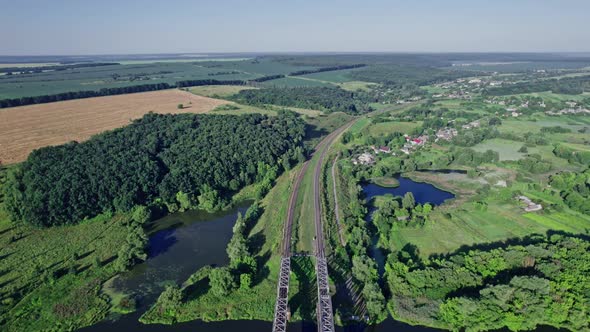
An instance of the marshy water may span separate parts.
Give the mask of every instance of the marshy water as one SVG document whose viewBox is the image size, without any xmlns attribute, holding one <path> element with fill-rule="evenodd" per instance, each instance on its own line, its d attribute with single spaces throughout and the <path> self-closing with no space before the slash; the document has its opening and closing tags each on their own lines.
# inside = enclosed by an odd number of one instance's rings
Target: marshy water
<svg viewBox="0 0 590 332">
<path fill-rule="evenodd" d="M 233 208 L 222 212 L 212 213 L 201 211 L 190 211 L 172 214 L 148 224 L 149 240 L 148 259 L 144 263 L 136 265 L 129 271 L 107 283 L 110 292 L 134 296 L 137 300 L 137 311 L 125 315 L 113 314 L 103 321 L 79 331 L 96 332 L 110 331 L 115 332 L 173 332 L 182 331 L 223 332 L 230 331 L 253 332 L 272 331 L 272 322 L 249 320 L 210 322 L 196 321 L 166 325 L 153 324 L 147 325 L 141 324 L 137 319 L 154 303 L 166 284 L 173 282 L 180 284 L 201 267 L 207 265 L 224 265 L 229 262 L 225 249 L 232 235 L 232 229 L 239 212 L 244 213 L 250 202 L 244 202 Z M 453 198 L 453 194 L 446 192 L 426 183 L 420 183 L 398 176 L 400 186 L 396 188 L 386 188 L 371 184 L 364 185 L 363 189 L 367 199 L 386 194 L 398 195 L 402 196 L 409 191 L 413 193 L 417 203 L 430 203 L 434 205 L 442 204 L 445 200 Z M 336 332 L 428 332 L 441 330 L 418 326 L 412 326 L 389 318 L 381 324 L 374 326 L 360 326 L 337 327 Z M 318 329 L 313 323 L 305 322 L 290 323 L 288 331 L 292 332 L 299 331 L 314 332 Z M 539 331 L 557 331 L 554 329 L 539 329 Z"/>
</svg>

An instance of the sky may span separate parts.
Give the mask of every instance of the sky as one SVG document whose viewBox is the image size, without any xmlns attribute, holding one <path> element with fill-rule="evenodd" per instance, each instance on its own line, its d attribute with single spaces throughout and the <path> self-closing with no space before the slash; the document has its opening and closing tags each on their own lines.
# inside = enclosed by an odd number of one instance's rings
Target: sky
<svg viewBox="0 0 590 332">
<path fill-rule="evenodd" d="M 235 52 L 590 52 L 590 0 L 301 0 L 85 0 L 0 0 L 0 55 L 54 55 Z"/>
</svg>

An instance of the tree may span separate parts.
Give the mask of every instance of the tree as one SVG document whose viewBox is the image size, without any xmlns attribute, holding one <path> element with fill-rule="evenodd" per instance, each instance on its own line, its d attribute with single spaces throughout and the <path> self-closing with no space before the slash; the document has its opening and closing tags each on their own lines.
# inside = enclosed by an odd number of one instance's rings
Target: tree
<svg viewBox="0 0 590 332">
<path fill-rule="evenodd" d="M 206 184 L 201 188 L 201 195 L 198 196 L 199 208 L 209 211 L 214 211 L 218 203 L 219 193 L 210 186 Z"/>
<path fill-rule="evenodd" d="M 179 191 L 176 195 L 176 201 L 178 202 L 180 209 L 180 211 L 183 211 L 191 209 L 193 207 L 193 203 L 191 198 L 188 193 L 182 192 L 184 191 Z"/>
<path fill-rule="evenodd" d="M 431 204 L 427 203 L 426 202 L 423 206 L 423 214 L 426 216 L 428 216 L 432 210 L 432 208 L 433 208 Z"/>
<path fill-rule="evenodd" d="M 236 282 L 229 269 L 225 267 L 216 268 L 211 271 L 209 276 L 210 282 L 210 286 L 213 293 L 219 296 L 226 296 L 236 288 Z"/>
<path fill-rule="evenodd" d="M 139 205 L 140 206 L 136 206 L 133 212 L 132 216 L 132 220 L 137 223 L 140 224 L 144 224 L 150 220 L 151 218 L 151 213 L 150 209 L 145 206 Z"/>
<path fill-rule="evenodd" d="M 502 124 L 502 122 L 500 118 L 496 117 L 491 117 L 488 122 L 489 126 L 497 126 Z"/>
<path fill-rule="evenodd" d="M 385 304 L 386 303 L 384 295 L 383 295 L 379 286 L 376 282 L 370 282 L 365 284 L 365 286 L 362 291 L 366 304 L 367 311 L 369 315 L 373 320 L 377 320 L 386 315 Z"/>
<path fill-rule="evenodd" d="M 412 192 L 407 192 L 402 199 L 402 207 L 406 209 L 413 209 L 415 205 L 415 199 Z"/>
<path fill-rule="evenodd" d="M 526 145 L 523 145 L 518 151 L 518 152 L 523 153 L 528 153 L 528 149 Z"/>
<path fill-rule="evenodd" d="M 183 109 L 184 107 L 182 103 L 177 105 L 177 109 Z"/>
<path fill-rule="evenodd" d="M 250 289 L 252 280 L 251 279 L 251 275 L 247 273 L 244 273 L 240 274 L 240 289 Z"/>
<path fill-rule="evenodd" d="M 248 256 L 250 255 L 248 249 L 246 241 L 243 235 L 238 233 L 233 235 L 227 247 L 226 251 L 230 259 L 230 262 L 234 265 L 244 260 Z"/>
<path fill-rule="evenodd" d="M 160 295 L 157 301 L 158 304 L 164 309 L 167 314 L 173 314 L 179 306 L 180 307 L 183 295 L 182 292 L 177 285 L 168 285 L 165 289 Z"/>
</svg>

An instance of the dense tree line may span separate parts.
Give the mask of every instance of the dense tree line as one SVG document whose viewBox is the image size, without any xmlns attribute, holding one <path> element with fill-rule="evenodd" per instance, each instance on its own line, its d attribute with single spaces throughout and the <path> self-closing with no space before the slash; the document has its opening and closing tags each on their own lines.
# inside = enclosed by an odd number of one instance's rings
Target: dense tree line
<svg viewBox="0 0 590 332">
<path fill-rule="evenodd" d="M 590 323 L 588 312 L 590 281 L 590 241 L 586 238 L 569 235 L 554 234 L 549 236 L 538 236 L 517 241 L 510 245 L 499 244 L 488 249 L 477 249 L 463 250 L 444 257 L 432 257 L 428 263 L 422 261 L 415 247 L 408 245 L 402 251 L 389 255 L 386 267 L 387 284 L 392 295 L 390 308 L 396 316 L 413 323 L 439 326 L 455 330 L 482 331 L 500 329 L 506 327 L 512 331 L 533 329 L 539 325 L 565 327 L 574 331 L 588 330 Z"/>
<path fill-rule="evenodd" d="M 590 165 L 590 151 L 582 151 L 576 150 L 569 148 L 561 144 L 559 144 L 554 147 L 553 152 L 556 156 L 562 158 L 567 159 L 571 163 L 579 163 L 583 165 Z"/>
<path fill-rule="evenodd" d="M 26 97 L 0 100 L 0 108 L 14 107 L 35 104 L 45 103 L 68 100 L 105 96 L 143 92 L 169 89 L 174 87 L 166 83 L 158 83 L 156 84 L 147 84 L 113 88 L 106 88 L 96 91 L 90 90 L 86 91 L 68 92 L 50 95 L 46 95 L 31 97 Z"/>
<path fill-rule="evenodd" d="M 298 160 L 303 152 L 302 142 L 305 131 L 305 124 L 295 113 L 282 111 L 276 118 L 257 114 L 237 116 L 195 115 L 191 114 L 173 115 L 148 114 L 126 127 L 98 135 L 83 143 L 74 142 L 59 146 L 43 148 L 32 152 L 27 160 L 10 174 L 6 186 L 5 200 L 7 208 L 13 220 L 21 220 L 40 226 L 47 226 L 74 223 L 107 211 L 130 211 L 134 206 L 158 204 L 170 211 L 198 207 L 213 211 L 222 206 L 229 195 L 246 185 L 258 182 L 268 189 L 268 178 L 281 167 L 287 167 Z"/>
<path fill-rule="evenodd" d="M 564 172 L 551 176 L 551 180 L 550 183 L 553 188 L 560 190 L 560 194 L 566 204 L 572 209 L 586 214 L 590 214 L 590 194 L 590 169 L 588 169 L 582 173 Z"/>
<path fill-rule="evenodd" d="M 354 114 L 366 112 L 371 110 L 356 94 L 339 88 L 319 87 L 300 87 L 294 88 L 278 87 L 259 89 L 243 90 L 231 97 L 231 99 L 239 103 L 258 106 L 269 104 L 294 107 L 313 109 L 329 112 L 344 112 Z"/>
<path fill-rule="evenodd" d="M 316 73 L 341 70 L 359 68 L 366 66 L 365 64 L 355 64 L 351 65 L 342 65 L 326 67 L 323 67 L 315 69 L 302 70 L 289 73 L 289 76 L 298 76 Z"/>
<path fill-rule="evenodd" d="M 248 240 L 250 231 L 262 213 L 262 209 L 258 202 L 250 206 L 244 215 L 239 214 L 233 229 L 233 235 L 226 249 L 230 262 L 229 267 L 214 269 L 216 270 L 221 269 L 225 271 L 210 275 L 210 283 L 212 291 L 219 295 L 226 295 L 238 286 L 242 289 L 249 289 L 258 271 L 257 263 Z M 230 272 L 228 277 L 226 272 Z"/>
<path fill-rule="evenodd" d="M 353 277 L 361 287 L 361 293 L 365 302 L 366 308 L 371 321 L 379 321 L 385 318 L 386 314 L 385 298 L 379 285 L 379 276 L 376 263 L 374 259 L 370 257 L 368 250 L 371 246 L 371 233 L 364 218 L 368 212 L 364 204 L 362 196 L 362 190 L 359 184 L 360 180 L 355 171 L 349 168 L 341 168 L 339 173 L 341 174 L 340 181 L 346 199 L 343 205 L 343 217 L 345 230 L 346 244 L 346 251 L 352 262 L 352 267 L 351 271 Z"/>
<path fill-rule="evenodd" d="M 207 79 L 200 79 L 196 80 L 185 80 L 176 82 L 175 86 L 179 88 L 198 86 L 213 85 L 246 85 L 248 81 L 240 80 L 227 80 Z"/>
<path fill-rule="evenodd" d="M 530 93 L 548 91 L 560 94 L 580 94 L 586 91 L 590 91 L 590 75 L 588 76 L 573 77 L 558 79 L 541 80 L 535 81 L 518 83 L 500 87 L 489 88 L 483 93 L 491 96 L 495 96 Z"/>
<path fill-rule="evenodd" d="M 459 135 L 455 136 L 452 140 L 452 143 L 457 146 L 470 147 L 482 142 L 487 139 L 495 138 L 499 136 L 498 130 L 494 127 L 486 127 L 482 128 L 476 128 L 465 130 L 461 130 Z"/>
<path fill-rule="evenodd" d="M 571 131 L 571 129 L 562 127 L 560 126 L 551 126 L 549 127 L 542 127 L 540 130 L 541 133 L 570 133 Z"/>
<path fill-rule="evenodd" d="M 270 75 L 264 76 L 257 78 L 249 80 L 248 82 L 254 82 L 258 83 L 273 80 L 283 78 L 286 76 L 284 75 L 279 74 L 277 75 Z"/>
</svg>

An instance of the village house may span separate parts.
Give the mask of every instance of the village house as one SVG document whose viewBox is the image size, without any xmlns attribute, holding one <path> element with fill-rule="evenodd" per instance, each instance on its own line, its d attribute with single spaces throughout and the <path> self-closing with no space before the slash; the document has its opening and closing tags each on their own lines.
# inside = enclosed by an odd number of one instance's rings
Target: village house
<svg viewBox="0 0 590 332">
<path fill-rule="evenodd" d="M 443 139 L 448 141 L 452 139 L 453 137 L 457 136 L 458 132 L 456 129 L 446 127 L 448 128 L 439 129 L 436 134 L 437 140 L 439 139 Z"/>
<path fill-rule="evenodd" d="M 542 205 L 540 204 L 535 203 L 529 198 L 525 196 L 521 195 L 516 198 L 527 206 L 524 207 L 525 212 L 532 212 L 542 210 Z"/>
<path fill-rule="evenodd" d="M 375 163 L 375 157 L 371 154 L 366 152 L 362 154 L 355 159 L 352 160 L 353 164 L 356 165 L 360 164 L 363 165 L 371 165 Z"/>
<path fill-rule="evenodd" d="M 478 120 L 476 120 L 464 125 L 462 125 L 462 129 L 464 129 L 468 130 L 474 128 L 476 128 L 480 126 L 480 121 Z"/>
<path fill-rule="evenodd" d="M 391 153 L 391 149 L 387 146 L 381 146 L 378 151 L 384 153 Z"/>
</svg>

